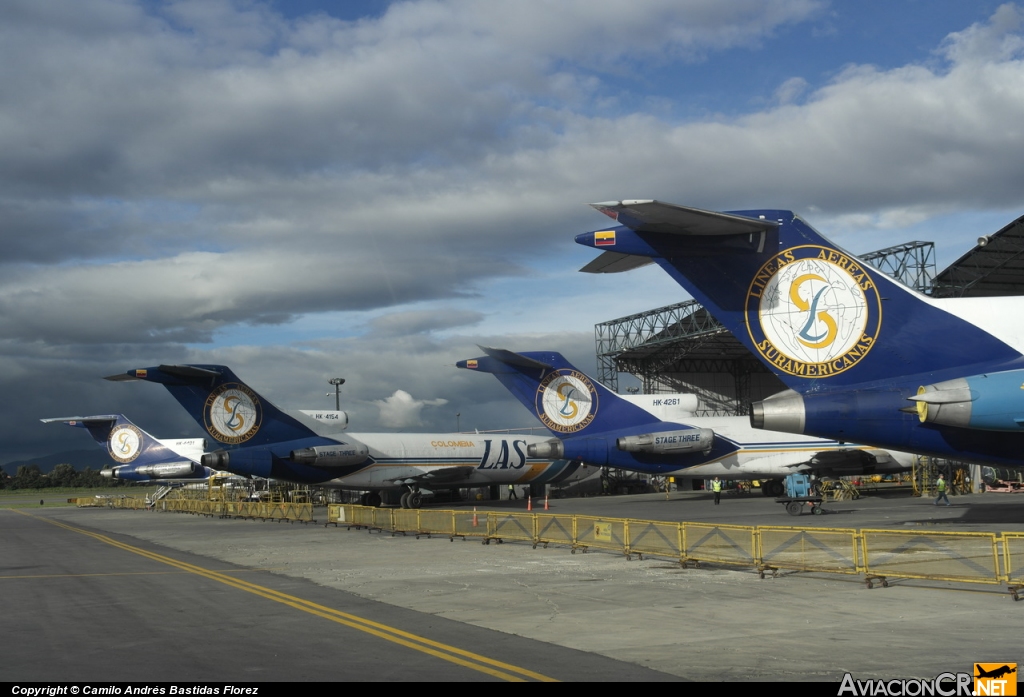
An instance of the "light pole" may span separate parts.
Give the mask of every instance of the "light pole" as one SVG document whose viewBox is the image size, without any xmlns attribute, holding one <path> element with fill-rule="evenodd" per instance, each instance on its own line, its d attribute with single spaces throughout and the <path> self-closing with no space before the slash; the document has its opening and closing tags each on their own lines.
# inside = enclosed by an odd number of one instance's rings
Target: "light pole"
<svg viewBox="0 0 1024 697">
<path fill-rule="evenodd" d="M 336 411 L 340 411 L 340 386 L 345 383 L 345 379 L 341 378 L 331 378 L 327 382 L 335 387 L 336 407 Z M 330 396 L 330 393 L 327 393 L 327 396 Z"/>
</svg>

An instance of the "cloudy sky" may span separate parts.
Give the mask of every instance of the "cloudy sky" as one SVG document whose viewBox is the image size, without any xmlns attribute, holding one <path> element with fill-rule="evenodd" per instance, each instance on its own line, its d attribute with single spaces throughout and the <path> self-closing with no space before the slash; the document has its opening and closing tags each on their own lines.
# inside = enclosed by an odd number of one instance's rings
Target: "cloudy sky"
<svg viewBox="0 0 1024 697">
<path fill-rule="evenodd" d="M 594 253 L 571 243 L 575 234 L 600 227 L 605 219 L 584 204 L 611 199 L 652 198 L 712 209 L 790 208 L 854 252 L 917 239 L 936 241 L 940 267 L 1024 212 L 1024 6 L 963 0 L 571 0 L 352 2 L 224 0 L 8 0 L 0 5 L 0 324 L 0 462 L 89 446 L 83 431 L 37 423 L 43 417 L 122 412 L 159 437 L 199 434 L 179 406 L 155 384 L 111 384 L 100 377 L 158 363 L 225 363 L 270 400 L 285 408 L 329 407 L 327 378 L 340 376 L 354 431 L 455 429 L 502 428 L 536 424 L 491 378 L 453 369 L 454 361 L 479 354 L 476 343 L 521 350 L 559 349 L 587 371 L 595 370 L 593 324 L 685 299 L 680 289 L 653 267 L 624 276 L 592 277 L 576 272 Z"/>
</svg>

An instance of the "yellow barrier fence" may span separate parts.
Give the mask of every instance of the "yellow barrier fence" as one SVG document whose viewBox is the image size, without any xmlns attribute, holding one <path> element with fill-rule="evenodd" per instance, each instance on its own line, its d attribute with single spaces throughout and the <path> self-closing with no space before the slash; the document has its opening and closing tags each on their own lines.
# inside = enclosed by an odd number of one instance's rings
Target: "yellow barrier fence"
<svg viewBox="0 0 1024 697">
<path fill-rule="evenodd" d="M 989 584 L 1007 583 L 1015 599 L 1024 581 L 1024 533 L 923 532 L 915 531 L 777 526 L 747 526 L 686 522 L 678 523 L 542 513 L 509 513 L 496 511 L 374 508 L 349 504 L 329 504 L 326 523 L 396 533 L 455 537 L 526 541 L 533 545 L 554 543 L 570 545 L 573 552 L 595 548 L 622 552 L 627 557 L 649 555 L 677 559 L 680 563 L 697 562 L 751 567 L 762 573 L 782 569 L 847 574 L 864 574 L 869 588 L 876 579 L 887 585 L 886 578 L 914 578 Z M 153 506 L 156 510 L 186 512 L 206 515 L 313 522 L 311 503 L 234 502 L 179 498 L 158 500 Z M 108 499 L 103 504 L 121 508 L 145 508 L 145 500 L 127 498 Z"/>
<path fill-rule="evenodd" d="M 929 532 L 925 533 L 884 530 L 862 530 L 864 562 L 863 569 L 868 576 L 915 578 L 997 584 L 1002 580 L 999 567 L 997 539 L 995 533 L 943 532 Z"/>
<path fill-rule="evenodd" d="M 580 548 L 585 551 L 591 547 L 613 550 L 619 550 L 628 555 L 626 521 L 622 519 L 604 518 L 584 516 L 576 516 L 576 539 L 573 545 L 573 551 Z"/>
<path fill-rule="evenodd" d="M 682 527 L 679 523 L 672 523 L 636 520 L 628 520 L 629 542 L 627 556 L 638 554 L 642 560 L 644 554 L 674 558 L 681 561 L 684 559 Z"/>
<path fill-rule="evenodd" d="M 1004 574 L 1007 582 L 1018 586 L 1024 584 L 1024 532 L 1020 533 L 1003 533 L 1004 569 Z"/>
<path fill-rule="evenodd" d="M 451 532 L 441 532 L 449 535 L 450 541 L 457 537 L 468 538 L 472 537 L 481 538 L 486 543 L 493 538 L 493 531 L 495 526 L 494 519 L 495 514 L 480 513 L 462 510 L 458 511 L 448 511 L 451 515 Z"/>
<path fill-rule="evenodd" d="M 859 574 L 862 569 L 858 553 L 858 535 L 855 529 L 807 528 L 776 526 L 757 526 L 759 547 L 758 555 L 762 569 L 762 577 L 764 569 L 786 569 L 806 571 L 820 571 L 834 573 Z"/>
<path fill-rule="evenodd" d="M 576 540 L 575 516 L 541 513 L 536 515 L 536 537 L 535 544 L 542 544 L 546 547 L 550 543 L 574 545 Z"/>
<path fill-rule="evenodd" d="M 488 537 L 503 540 L 516 540 L 530 542 L 536 548 L 535 515 L 528 513 L 493 513 L 489 513 L 489 528 Z"/>
<path fill-rule="evenodd" d="M 682 527 L 682 560 L 757 567 L 756 552 L 756 528 L 749 526 L 723 525 L 683 522 Z"/>
</svg>

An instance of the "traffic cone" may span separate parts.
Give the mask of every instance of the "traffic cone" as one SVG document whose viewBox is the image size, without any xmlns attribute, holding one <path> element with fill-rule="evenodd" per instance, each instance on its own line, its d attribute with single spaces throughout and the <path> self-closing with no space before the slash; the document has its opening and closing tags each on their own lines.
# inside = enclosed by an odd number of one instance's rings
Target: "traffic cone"
<svg viewBox="0 0 1024 697">
<path fill-rule="evenodd" d="M 545 497 L 544 506 L 544 510 L 547 511 L 549 510 L 549 505 L 548 496 L 546 493 Z"/>
<path fill-rule="evenodd" d="M 478 527 L 478 522 L 477 509 L 478 508 L 474 507 L 473 512 L 472 526 L 474 527 Z"/>
<path fill-rule="evenodd" d="M 527 509 L 528 511 L 532 511 L 532 496 L 528 495 L 527 496 L 527 500 L 528 504 Z"/>
</svg>

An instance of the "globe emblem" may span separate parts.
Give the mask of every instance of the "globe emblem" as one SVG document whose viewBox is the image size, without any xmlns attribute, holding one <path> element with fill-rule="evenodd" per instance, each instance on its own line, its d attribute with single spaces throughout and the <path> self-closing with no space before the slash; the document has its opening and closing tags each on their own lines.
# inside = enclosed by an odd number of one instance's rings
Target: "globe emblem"
<svg viewBox="0 0 1024 697">
<path fill-rule="evenodd" d="M 868 302 L 862 289 L 851 275 L 842 268 L 822 259 L 809 258 L 796 261 L 781 268 L 767 283 L 761 296 L 758 315 L 763 334 L 779 351 L 793 360 L 805 363 L 825 363 L 844 355 L 862 339 L 868 322 Z"/>
</svg>

